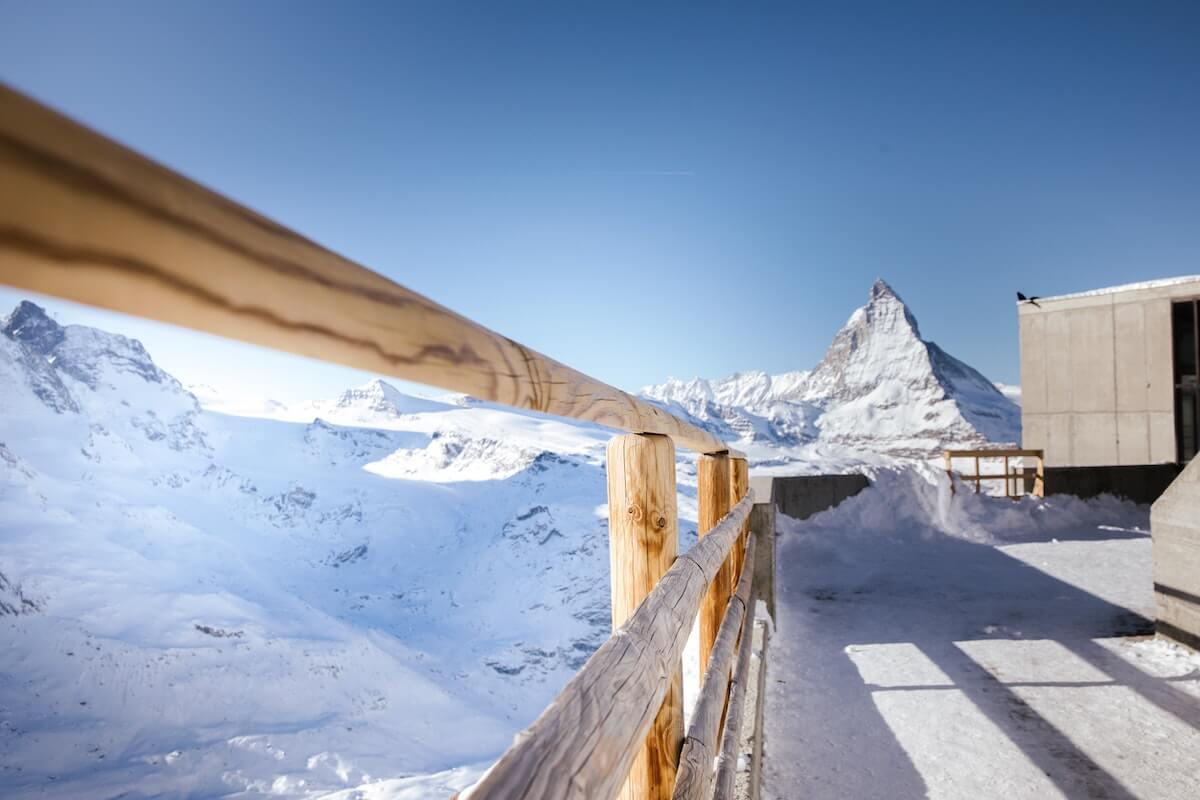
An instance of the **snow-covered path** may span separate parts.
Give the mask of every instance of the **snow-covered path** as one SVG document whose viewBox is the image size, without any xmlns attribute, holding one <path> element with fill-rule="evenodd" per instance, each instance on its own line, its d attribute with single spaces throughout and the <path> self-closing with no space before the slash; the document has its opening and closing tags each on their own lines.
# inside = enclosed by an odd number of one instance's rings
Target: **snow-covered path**
<svg viewBox="0 0 1200 800">
<path fill-rule="evenodd" d="M 1062 502 L 1059 507 L 972 498 L 924 497 L 914 508 L 895 481 L 807 521 L 780 520 L 778 626 L 769 661 L 763 796 L 774 799 L 962 797 L 1045 798 L 1192 798 L 1200 796 L 1200 657 L 1143 635 L 1152 629 L 1151 550 L 1142 508 L 1113 502 Z M 991 514 L 997 539 L 1019 544 L 983 542 Z M 954 536 L 956 524 L 969 538 Z M 966 512 L 950 504 L 972 504 Z"/>
</svg>

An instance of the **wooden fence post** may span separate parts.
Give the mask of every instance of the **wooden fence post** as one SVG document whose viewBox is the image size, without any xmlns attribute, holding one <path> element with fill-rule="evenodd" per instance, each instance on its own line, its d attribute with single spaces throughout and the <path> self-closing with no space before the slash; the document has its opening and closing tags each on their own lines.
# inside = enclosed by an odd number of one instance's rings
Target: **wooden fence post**
<svg viewBox="0 0 1200 800">
<path fill-rule="evenodd" d="M 607 446 L 607 469 L 613 630 L 625 622 L 676 560 L 678 545 L 678 526 L 674 444 L 668 436 L 649 434 L 628 434 L 614 437 Z M 674 663 L 669 688 L 645 743 L 634 760 L 619 796 L 624 800 L 669 800 L 673 789 L 683 737 L 682 675 L 681 662 Z"/>
<path fill-rule="evenodd" d="M 730 457 L 730 507 L 736 506 L 739 501 L 745 496 L 748 490 L 748 463 L 745 458 Z M 745 548 L 749 526 L 748 518 L 743 526 L 742 534 L 735 546 L 731 557 L 733 562 L 732 576 L 735 582 L 740 575 L 745 553 Z"/>
<path fill-rule="evenodd" d="M 698 535 L 702 537 L 715 526 L 730 510 L 730 459 L 727 452 L 701 455 L 698 460 Z M 703 676 L 718 632 L 721 620 L 737 579 L 731 558 L 727 558 L 710 585 L 701 604 L 699 627 L 699 651 L 700 655 L 699 672 Z"/>
</svg>

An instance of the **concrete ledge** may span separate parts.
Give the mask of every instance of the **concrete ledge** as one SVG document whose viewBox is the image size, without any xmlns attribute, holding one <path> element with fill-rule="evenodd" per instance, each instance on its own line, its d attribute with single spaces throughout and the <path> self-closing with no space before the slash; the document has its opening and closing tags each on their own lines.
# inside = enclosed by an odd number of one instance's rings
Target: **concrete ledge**
<svg viewBox="0 0 1200 800">
<path fill-rule="evenodd" d="M 1136 502 L 1148 504 L 1155 502 L 1167 489 L 1180 473 L 1180 465 L 1169 464 L 1156 464 L 1115 466 L 1065 467 L 1046 467 L 1045 472 L 1046 495 L 1067 494 L 1086 499 L 1107 493 Z"/>
<path fill-rule="evenodd" d="M 1151 527 L 1154 564 L 1154 584 L 1157 612 L 1157 633 L 1195 649 L 1200 649 L 1200 459 L 1194 459 L 1152 506 Z"/>
<path fill-rule="evenodd" d="M 771 498 L 778 512 L 797 519 L 805 519 L 817 513 L 833 508 L 849 497 L 855 495 L 869 486 L 869 480 L 863 474 L 843 474 L 839 475 L 775 476 L 771 488 Z"/>
</svg>

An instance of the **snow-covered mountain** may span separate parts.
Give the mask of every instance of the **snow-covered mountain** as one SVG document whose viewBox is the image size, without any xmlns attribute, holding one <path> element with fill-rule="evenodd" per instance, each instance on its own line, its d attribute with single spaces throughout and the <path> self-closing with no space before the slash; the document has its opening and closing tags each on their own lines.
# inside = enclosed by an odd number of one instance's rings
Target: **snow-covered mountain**
<svg viewBox="0 0 1200 800">
<path fill-rule="evenodd" d="M 257 793 L 308 796 L 388 778 L 443 797 L 477 771 L 438 771 L 491 760 L 531 720 L 609 632 L 603 430 L 479 405 L 422 401 L 379 381 L 305 408 L 286 408 L 274 420 L 214 413 L 155 363 L 139 342 L 92 328 L 59 325 L 33 303 L 23 303 L 0 324 L 0 667 L 0 781 L 5 796 L 89 797 L 120 794 L 221 796 Z"/>
<path fill-rule="evenodd" d="M 881 452 L 897 456 L 929 456 L 946 447 L 1019 442 L 1020 409 L 981 373 L 921 337 L 917 320 L 893 289 L 881 279 L 873 284 L 867 304 L 855 311 L 834 338 L 823 359 L 813 370 L 770 375 L 763 372 L 738 373 L 718 380 L 672 380 L 642 389 L 642 395 L 730 440 L 736 440 L 761 463 L 806 459 L 814 446 Z"/>
<path fill-rule="evenodd" d="M 531 720 L 610 631 L 604 457 L 610 431 L 452 396 L 435 400 L 413 397 L 382 381 L 298 406 L 226 397 L 209 386 L 186 387 L 158 366 L 139 342 L 94 328 L 58 324 L 33 303 L 24 302 L 0 322 L 0 636 L 0 781 L 6 797 L 112 796 L 134 788 L 142 794 L 313 796 L 385 780 L 396 790 L 441 797 L 466 784 Z M 1014 439 L 1017 413 L 980 374 L 921 339 L 915 320 L 892 290 L 880 281 L 812 372 L 739 374 L 717 381 L 667 382 L 646 395 L 742 444 L 758 469 L 840 471 L 949 443 Z M 685 452 L 679 469 L 681 550 L 695 539 L 695 462 Z"/>
</svg>

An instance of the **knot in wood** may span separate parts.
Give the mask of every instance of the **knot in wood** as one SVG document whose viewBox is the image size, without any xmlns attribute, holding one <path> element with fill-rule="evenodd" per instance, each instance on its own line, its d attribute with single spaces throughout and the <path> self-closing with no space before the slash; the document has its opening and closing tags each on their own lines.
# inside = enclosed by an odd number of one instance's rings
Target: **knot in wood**
<svg viewBox="0 0 1200 800">
<path fill-rule="evenodd" d="M 660 515 L 655 518 L 655 526 L 660 529 L 665 528 L 668 523 L 666 516 Z"/>
<path fill-rule="evenodd" d="M 645 515 L 643 508 L 637 504 L 633 504 L 628 509 L 628 513 L 633 521 L 641 521 Z"/>
</svg>

